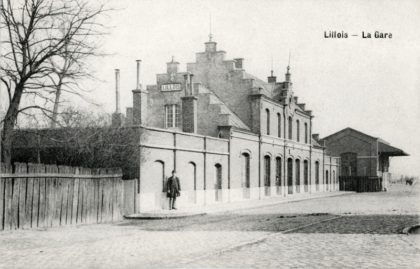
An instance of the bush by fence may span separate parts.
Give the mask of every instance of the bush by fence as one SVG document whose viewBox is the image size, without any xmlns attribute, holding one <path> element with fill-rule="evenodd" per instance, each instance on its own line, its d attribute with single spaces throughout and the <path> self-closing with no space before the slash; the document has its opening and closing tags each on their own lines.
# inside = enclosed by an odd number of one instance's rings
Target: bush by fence
<svg viewBox="0 0 420 269">
<path fill-rule="evenodd" d="M 16 163 L 13 168 L 1 163 L 0 192 L 0 230 L 53 227 L 54 226 L 111 222 L 121 220 L 124 214 L 134 213 L 136 200 L 136 180 L 122 180 L 121 169 L 91 169 L 76 167 L 36 164 Z"/>
</svg>

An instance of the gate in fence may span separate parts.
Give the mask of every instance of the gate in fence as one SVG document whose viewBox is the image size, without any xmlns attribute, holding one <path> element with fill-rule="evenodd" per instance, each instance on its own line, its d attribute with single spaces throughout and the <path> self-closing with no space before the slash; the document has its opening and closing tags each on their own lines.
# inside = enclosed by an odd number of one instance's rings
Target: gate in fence
<svg viewBox="0 0 420 269">
<path fill-rule="evenodd" d="M 137 180 L 122 180 L 121 169 L 92 169 L 76 167 L 36 164 L 15 163 L 14 168 L 1 163 L 0 186 L 0 230 L 52 227 L 66 225 L 102 223 L 121 220 L 124 214 L 135 213 Z"/>
</svg>

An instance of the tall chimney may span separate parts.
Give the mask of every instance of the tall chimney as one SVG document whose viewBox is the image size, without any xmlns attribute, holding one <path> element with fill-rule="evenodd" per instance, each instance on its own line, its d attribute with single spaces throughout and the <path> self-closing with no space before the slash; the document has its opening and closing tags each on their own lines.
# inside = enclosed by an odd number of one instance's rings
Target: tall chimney
<svg viewBox="0 0 420 269">
<path fill-rule="evenodd" d="M 115 80 L 116 100 L 116 113 L 120 113 L 120 97 L 119 90 L 120 84 L 119 86 L 120 80 L 120 71 L 119 69 L 115 69 Z"/>
<path fill-rule="evenodd" d="M 119 69 L 115 69 L 115 81 L 116 101 L 116 107 L 115 111 L 112 115 L 112 119 L 111 126 L 117 128 L 121 127 L 122 126 L 124 121 L 124 117 L 123 114 L 120 113 L 120 95 L 119 91 L 120 85 L 120 71 Z"/>
<path fill-rule="evenodd" d="M 132 123 L 133 125 L 137 125 L 146 124 L 147 116 L 148 93 L 147 90 L 143 90 L 140 81 L 140 68 L 141 60 L 136 60 L 137 69 L 136 80 L 136 87 L 133 91 L 132 89 L 133 94 L 133 98 L 132 117 Z"/>
<path fill-rule="evenodd" d="M 197 97 L 190 95 L 188 96 L 181 97 L 182 103 L 182 128 L 183 132 L 193 133 L 197 133 L 197 119 L 198 115 L 197 106 Z"/>
<path fill-rule="evenodd" d="M 185 96 L 189 96 L 193 95 L 193 77 L 194 75 L 189 73 L 185 73 L 187 74 L 184 74 L 185 92 L 184 93 Z"/>
<path fill-rule="evenodd" d="M 188 87 L 189 79 L 189 75 L 187 72 L 185 75 L 184 73 L 184 78 L 185 88 L 184 95 L 187 96 L 188 96 L 188 92 L 189 86 Z"/>
<path fill-rule="evenodd" d="M 137 66 L 137 71 L 136 84 L 136 88 L 134 89 L 139 89 L 140 87 L 140 66 L 141 60 L 136 60 Z"/>
<path fill-rule="evenodd" d="M 194 95 L 193 92 L 193 76 L 195 75 L 191 74 L 190 75 L 190 91 L 189 95 Z"/>
</svg>

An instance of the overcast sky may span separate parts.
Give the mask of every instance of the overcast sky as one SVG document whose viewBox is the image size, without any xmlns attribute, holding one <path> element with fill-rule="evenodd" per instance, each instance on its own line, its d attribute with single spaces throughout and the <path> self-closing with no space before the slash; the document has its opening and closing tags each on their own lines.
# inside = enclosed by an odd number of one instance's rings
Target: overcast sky
<svg viewBox="0 0 420 269">
<path fill-rule="evenodd" d="M 265 80 L 271 68 L 271 58 L 273 58 L 275 75 L 283 79 L 287 64 L 289 51 L 291 50 L 291 69 L 295 95 L 312 110 L 315 116 L 314 132 L 323 137 L 346 127 L 352 127 L 373 136 L 378 136 L 409 153 L 411 157 L 396 157 L 391 160 L 391 172 L 416 175 L 420 174 L 420 96 L 419 92 L 420 54 L 420 1 L 250 1 L 210 1 L 104 0 L 119 10 L 110 14 L 105 22 L 111 26 L 109 35 L 103 42 L 103 50 L 111 55 L 95 62 L 96 75 L 104 82 L 96 82 L 90 86 L 94 89 L 90 96 L 103 105 L 105 111 L 112 112 L 115 106 L 114 81 L 114 68 L 121 68 L 121 107 L 132 106 L 132 90 L 135 86 L 135 59 L 142 59 L 141 81 L 142 85 L 155 84 L 155 74 L 165 72 L 166 66 L 172 55 L 181 63 L 181 71 L 186 70 L 186 63 L 195 61 L 195 53 L 204 50 L 204 44 L 208 39 L 210 13 L 212 17 L 212 31 L 219 50 L 226 50 L 228 59 L 243 57 L 246 71 Z M 344 39 L 324 39 L 324 31 L 342 31 L 360 36 Z M 379 31 L 392 34 L 392 39 L 361 39 L 362 31 L 373 33 Z"/>
</svg>

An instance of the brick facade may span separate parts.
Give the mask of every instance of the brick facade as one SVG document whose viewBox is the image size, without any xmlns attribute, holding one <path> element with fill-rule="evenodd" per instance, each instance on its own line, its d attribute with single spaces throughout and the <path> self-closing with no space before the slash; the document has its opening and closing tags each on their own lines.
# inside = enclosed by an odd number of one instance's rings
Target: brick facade
<svg viewBox="0 0 420 269">
<path fill-rule="evenodd" d="M 389 173 L 390 157 L 397 156 L 407 156 L 407 153 L 399 149 L 392 146 L 387 142 L 377 137 L 371 136 L 351 128 L 347 128 L 323 138 L 321 141 L 325 144 L 332 156 L 335 156 L 341 158 L 340 175 L 347 176 L 357 176 L 380 177 L 382 178 L 382 185 L 384 190 L 391 179 L 391 174 Z"/>
<path fill-rule="evenodd" d="M 187 64 L 187 72 L 179 72 L 179 63 L 173 60 L 167 63 L 166 73 L 158 74 L 156 78 L 157 84 L 147 86 L 147 91 L 133 91 L 133 122 L 138 123 L 138 118 L 142 118 L 141 125 L 144 130 L 140 147 L 142 158 L 140 166 L 141 198 L 140 206 L 143 211 L 166 207 L 164 191 L 165 182 L 172 170 L 176 169 L 183 185 L 180 203 L 184 206 L 194 206 L 217 202 L 226 202 L 245 199 L 262 199 L 273 196 L 303 195 L 319 191 L 338 191 L 338 171 L 339 159 L 326 154 L 325 148 L 312 138 L 312 112 L 305 109 L 305 104 L 298 103 L 298 99 L 293 93 L 293 87 L 289 66 L 283 83 L 271 78 L 266 82 L 246 72 L 243 57 L 230 60 L 225 59 L 226 52 L 217 50 L 217 42 L 210 41 L 205 43 L 205 51 L 196 54 L 196 62 Z M 142 114 L 146 105 L 147 115 Z"/>
<path fill-rule="evenodd" d="M 182 126 L 183 132 L 192 133 L 196 133 L 197 131 L 197 97 L 193 96 L 183 96 L 185 97 L 181 97 L 182 101 Z"/>
</svg>

